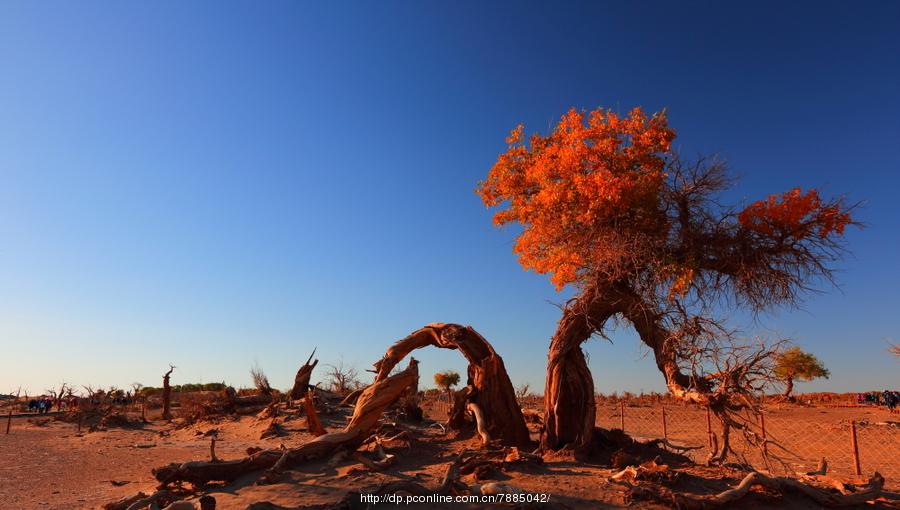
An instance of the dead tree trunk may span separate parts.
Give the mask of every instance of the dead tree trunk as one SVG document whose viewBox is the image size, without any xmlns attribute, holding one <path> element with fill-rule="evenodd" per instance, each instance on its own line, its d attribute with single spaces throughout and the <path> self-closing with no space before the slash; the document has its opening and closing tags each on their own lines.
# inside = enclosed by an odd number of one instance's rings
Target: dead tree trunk
<svg viewBox="0 0 900 510">
<path fill-rule="evenodd" d="M 413 350 L 428 346 L 459 350 L 468 361 L 468 385 L 467 402 L 475 403 L 484 413 L 484 428 L 491 438 L 510 445 L 523 446 L 530 442 L 529 433 L 502 359 L 488 342 L 472 328 L 454 324 L 432 323 L 400 340 L 390 347 L 382 359 L 375 363 L 377 382 L 385 379 L 397 363 Z"/>
<path fill-rule="evenodd" d="M 285 468 L 293 467 L 306 460 L 317 459 L 330 455 L 339 449 L 355 450 L 369 437 L 376 426 L 384 410 L 398 400 L 410 386 L 418 382 L 418 361 L 411 359 L 408 367 L 401 372 L 373 383 L 361 394 L 349 423 L 342 431 L 327 433 L 312 440 L 298 447 L 287 450 L 275 449 L 265 450 L 239 460 L 214 462 L 200 461 L 170 464 L 153 470 L 154 477 L 163 485 L 179 482 L 188 482 L 196 486 L 202 486 L 212 481 L 231 482 L 246 474 L 271 468 L 280 460 Z"/>
<path fill-rule="evenodd" d="M 293 387 L 290 393 L 290 398 L 293 400 L 297 400 L 304 397 L 304 396 L 308 391 L 312 372 L 318 362 L 318 359 L 312 360 L 316 350 L 315 347 L 312 353 L 304 365 L 301 366 L 296 375 Z"/>
<path fill-rule="evenodd" d="M 170 377 L 176 366 L 170 364 L 170 368 L 163 376 L 163 393 L 162 397 L 163 401 L 163 412 L 162 416 L 164 420 L 171 420 L 171 394 Z"/>
<path fill-rule="evenodd" d="M 320 436 L 327 433 L 320 421 L 318 417 L 313 399 L 313 391 L 308 391 L 305 396 L 305 407 L 307 423 L 307 428 L 309 433 L 315 436 Z"/>
</svg>

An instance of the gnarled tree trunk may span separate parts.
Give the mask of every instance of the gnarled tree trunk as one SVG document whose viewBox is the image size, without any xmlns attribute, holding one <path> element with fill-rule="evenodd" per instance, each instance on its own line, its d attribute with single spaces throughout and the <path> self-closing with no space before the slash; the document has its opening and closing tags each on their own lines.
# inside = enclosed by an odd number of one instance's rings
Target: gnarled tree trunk
<svg viewBox="0 0 900 510">
<path fill-rule="evenodd" d="M 484 412 L 484 428 L 491 439 L 510 445 L 524 446 L 530 442 L 530 436 L 502 359 L 488 342 L 472 328 L 456 324 L 432 323 L 400 340 L 390 347 L 382 359 L 375 363 L 377 382 L 387 377 L 395 365 L 413 350 L 427 346 L 459 350 L 469 363 L 466 401 L 474 403 Z"/>
<path fill-rule="evenodd" d="M 592 437 L 596 416 L 594 393 L 594 381 L 580 345 L 589 338 L 594 331 L 587 325 L 586 318 L 567 309 L 560 321 L 549 347 L 547 371 L 544 396 L 544 428 L 541 440 L 542 448 L 553 450 L 568 447 L 579 448 L 589 443 Z"/>
<path fill-rule="evenodd" d="M 612 285 L 604 288 L 588 288 L 566 306 L 550 344 L 544 400 L 544 430 L 541 441 L 542 447 L 551 450 L 566 447 L 581 448 L 591 442 L 596 416 L 593 379 L 580 346 L 595 333 L 601 331 L 605 323 L 616 314 L 620 314 L 632 323 L 644 343 L 653 350 L 657 366 L 664 375 L 668 389 L 677 399 L 710 405 L 708 393 L 704 393 L 701 381 L 694 381 L 679 370 L 674 347 L 668 332 L 640 298 L 626 287 Z"/>
<path fill-rule="evenodd" d="M 312 360 L 316 350 L 315 348 L 304 365 L 301 366 L 296 374 L 294 384 L 290 393 L 290 398 L 293 400 L 297 400 L 304 397 L 308 391 L 312 372 L 318 362 L 318 359 Z"/>
</svg>

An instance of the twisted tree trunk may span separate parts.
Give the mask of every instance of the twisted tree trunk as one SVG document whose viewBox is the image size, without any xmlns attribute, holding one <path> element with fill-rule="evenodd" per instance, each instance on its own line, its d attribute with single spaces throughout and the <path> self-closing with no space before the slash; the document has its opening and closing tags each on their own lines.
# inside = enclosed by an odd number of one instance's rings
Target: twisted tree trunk
<svg viewBox="0 0 900 510">
<path fill-rule="evenodd" d="M 575 312 L 573 308 L 568 308 L 561 319 L 549 346 L 547 373 L 544 397 L 544 428 L 541 439 L 542 448 L 554 450 L 566 447 L 580 448 L 591 442 L 596 416 L 594 393 L 594 381 L 580 345 L 594 333 L 583 316 Z"/>
<path fill-rule="evenodd" d="M 459 350 L 469 362 L 466 402 L 475 403 L 484 413 L 484 428 L 491 438 L 509 445 L 524 446 L 530 442 L 530 436 L 512 386 L 502 360 L 490 344 L 472 328 L 456 324 L 432 323 L 400 340 L 389 348 L 383 358 L 374 364 L 377 373 L 375 381 L 380 381 L 387 377 L 395 365 L 413 350 L 428 346 Z M 451 426 L 460 420 L 451 420 Z"/>
<path fill-rule="evenodd" d="M 659 319 L 639 296 L 623 284 L 588 288 L 566 306 L 550 344 L 544 400 L 545 415 L 541 446 L 552 450 L 567 447 L 579 449 L 587 445 L 592 439 L 596 415 L 593 378 L 580 346 L 595 333 L 599 332 L 611 317 L 620 314 L 632 323 L 644 343 L 652 349 L 658 369 L 663 373 L 668 389 L 678 399 L 705 404 L 710 404 L 708 393 L 704 393 L 703 381 L 693 381 L 681 372 L 677 364 L 676 353 L 668 331 L 660 324 Z"/>
</svg>

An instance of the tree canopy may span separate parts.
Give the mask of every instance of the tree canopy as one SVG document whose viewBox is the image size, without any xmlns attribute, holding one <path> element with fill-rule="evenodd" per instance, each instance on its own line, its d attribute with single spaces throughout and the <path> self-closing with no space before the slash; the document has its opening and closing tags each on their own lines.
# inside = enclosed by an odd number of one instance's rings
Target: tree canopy
<svg viewBox="0 0 900 510">
<path fill-rule="evenodd" d="M 486 206 L 500 206 L 493 219 L 499 226 L 517 221 L 523 228 L 513 247 L 523 268 L 547 275 L 559 290 L 570 283 L 582 287 L 601 281 L 633 280 L 641 286 L 664 287 L 666 297 L 684 296 L 691 290 L 706 292 L 728 286 L 748 302 L 759 307 L 795 298 L 795 288 L 809 277 L 831 274 L 825 264 L 838 246 L 836 242 L 852 219 L 842 199 L 823 200 L 815 189 L 796 188 L 750 204 L 742 209 L 720 205 L 717 194 L 733 184 L 722 161 L 704 159 L 692 165 L 683 164 L 670 148 L 676 134 L 663 111 L 649 117 L 638 107 L 623 116 L 601 108 L 587 113 L 569 110 L 549 135 L 532 135 L 526 143 L 523 126 L 516 126 L 507 140 L 509 146 L 476 189 Z"/>
<path fill-rule="evenodd" d="M 448 371 L 438 372 L 434 374 L 434 381 L 436 385 L 445 390 L 448 390 L 459 383 L 460 379 L 460 374 L 454 371 L 446 370 Z"/>
<path fill-rule="evenodd" d="M 774 370 L 775 375 L 783 380 L 792 380 L 809 381 L 816 378 L 829 378 L 830 372 L 818 358 L 812 354 L 805 352 L 799 347 L 790 347 L 777 355 Z"/>
</svg>

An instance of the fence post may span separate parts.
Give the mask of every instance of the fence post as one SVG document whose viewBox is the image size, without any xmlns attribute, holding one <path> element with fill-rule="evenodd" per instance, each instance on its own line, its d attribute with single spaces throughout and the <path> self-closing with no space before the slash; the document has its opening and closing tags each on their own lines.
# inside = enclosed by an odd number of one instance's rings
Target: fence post
<svg viewBox="0 0 900 510">
<path fill-rule="evenodd" d="M 625 404 L 623 400 L 621 403 L 620 401 L 620 427 L 623 433 L 625 432 Z"/>
<path fill-rule="evenodd" d="M 662 420 L 663 434 L 664 440 L 668 441 L 667 428 L 666 417 L 666 413 L 665 406 L 663 405 L 661 406 L 662 410 Z"/>
<path fill-rule="evenodd" d="M 763 443 L 762 444 L 763 449 L 763 453 L 766 458 L 768 457 L 767 440 L 767 436 L 766 432 L 765 423 L 764 413 L 762 408 L 760 408 L 759 415 L 760 424 Z"/>
<path fill-rule="evenodd" d="M 6 432 L 7 436 L 10 432 L 12 414 L 14 409 L 18 403 L 18 401 L 21 391 L 21 386 L 17 391 L 16 397 L 11 403 L 7 419 Z"/>
<path fill-rule="evenodd" d="M 713 447 L 713 435 L 711 425 L 711 413 L 708 405 L 706 411 L 706 416 L 708 440 L 709 448 L 712 449 Z"/>
<path fill-rule="evenodd" d="M 854 472 L 857 476 L 861 475 L 861 471 L 859 455 L 857 437 L 857 433 L 856 429 L 855 420 L 851 420 L 851 442 L 853 458 Z"/>
</svg>

